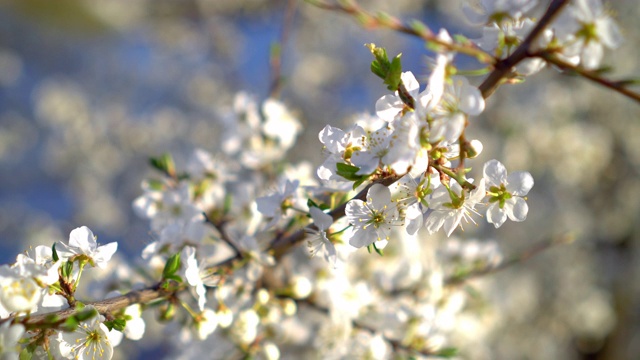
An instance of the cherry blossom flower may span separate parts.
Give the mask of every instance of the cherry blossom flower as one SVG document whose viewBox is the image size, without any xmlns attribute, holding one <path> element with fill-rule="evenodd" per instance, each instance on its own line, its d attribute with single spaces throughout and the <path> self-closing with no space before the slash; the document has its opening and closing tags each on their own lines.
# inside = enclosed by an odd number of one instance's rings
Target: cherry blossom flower
<svg viewBox="0 0 640 360">
<path fill-rule="evenodd" d="M 68 243 L 62 242 L 57 242 L 61 247 L 56 249 L 60 259 L 67 260 L 74 257 L 87 256 L 89 263 L 93 266 L 97 266 L 102 269 L 106 268 L 108 262 L 116 251 L 117 249 L 117 242 L 112 242 L 106 245 L 98 246 L 96 238 L 90 229 L 85 226 L 83 226 L 71 231 Z"/>
<path fill-rule="evenodd" d="M 379 184 L 374 184 L 368 191 L 366 201 L 355 199 L 348 202 L 345 210 L 348 220 L 353 226 L 353 231 L 349 243 L 353 246 L 358 248 L 369 245 L 377 241 L 389 240 L 392 226 L 397 226 L 402 225 L 402 221 L 399 216 L 398 208 L 396 203 L 392 201 L 390 191 L 386 186 Z"/>
<path fill-rule="evenodd" d="M 309 210 L 313 220 L 314 224 L 317 229 L 318 230 L 309 228 L 305 231 L 312 236 L 307 237 L 307 244 L 311 257 L 315 256 L 317 253 L 322 252 L 324 259 L 335 267 L 336 260 L 336 250 L 335 246 L 327 236 L 327 232 L 333 223 L 333 218 L 316 207 L 311 207 Z"/>
<path fill-rule="evenodd" d="M 489 24 L 493 22 L 500 23 L 506 20 L 518 20 L 523 14 L 531 9 L 537 4 L 538 0 L 470 0 L 463 6 L 463 11 L 470 21 L 477 24 Z"/>
<path fill-rule="evenodd" d="M 450 236 L 454 229 L 459 226 L 462 219 L 475 223 L 471 215 L 477 213 L 475 206 L 481 202 L 485 196 L 485 181 L 483 178 L 476 187 L 467 197 L 466 193 L 456 181 L 452 179 L 449 187 L 443 186 L 439 187 L 434 193 L 432 197 L 430 207 L 434 210 L 430 212 L 426 220 L 425 226 L 430 233 L 433 233 L 444 227 L 446 235 Z"/>
<path fill-rule="evenodd" d="M 557 37 L 563 45 L 563 55 L 567 57 L 569 61 L 576 64 L 580 63 L 585 69 L 594 69 L 599 66 L 604 53 L 604 47 L 613 49 L 619 46 L 623 39 L 619 28 L 603 7 L 601 0 L 575 0 L 563 11 L 553 25 Z"/>
<path fill-rule="evenodd" d="M 110 337 L 108 329 L 103 323 L 105 319 L 102 315 L 98 315 L 80 324 L 74 332 L 59 332 L 57 337 L 58 345 L 58 350 L 61 356 L 68 359 L 81 360 L 111 359 L 113 355 L 113 348 L 116 344 Z M 85 307 L 85 309 L 89 308 L 90 306 Z"/>
<path fill-rule="evenodd" d="M 204 308 L 201 312 L 196 319 L 195 327 L 197 332 L 197 336 L 199 340 L 204 340 L 215 331 L 218 325 L 218 317 L 216 312 L 208 308 Z"/>
<path fill-rule="evenodd" d="M 497 228 L 501 226 L 508 218 L 513 221 L 520 222 L 526 219 L 528 211 L 528 206 L 524 198 L 528 193 L 534 184 L 533 178 L 529 172 L 517 172 L 507 175 L 507 171 L 503 164 L 497 160 L 491 160 L 485 163 L 483 170 L 484 176 L 488 189 L 489 201 L 491 204 L 487 210 L 487 221 L 493 224 Z"/>
<path fill-rule="evenodd" d="M 326 181 L 334 180 L 341 181 L 347 180 L 337 174 L 337 163 L 342 163 L 349 162 L 352 154 L 354 150 L 360 150 L 362 146 L 362 139 L 366 134 L 365 130 L 361 127 L 357 125 L 353 126 L 349 131 L 344 131 L 338 128 L 327 125 L 319 134 L 319 139 L 323 146 L 323 151 L 327 157 L 323 164 L 317 169 L 317 174 L 320 179 Z"/>
</svg>

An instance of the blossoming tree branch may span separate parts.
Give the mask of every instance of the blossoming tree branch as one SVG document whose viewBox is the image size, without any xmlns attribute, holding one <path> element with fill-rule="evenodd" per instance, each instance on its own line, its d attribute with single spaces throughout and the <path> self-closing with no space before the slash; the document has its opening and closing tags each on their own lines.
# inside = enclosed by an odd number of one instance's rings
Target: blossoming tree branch
<svg viewBox="0 0 640 360">
<path fill-rule="evenodd" d="M 137 215 L 149 220 L 153 241 L 145 247 L 136 265 L 114 259 L 118 243 L 99 244 L 93 231 L 82 225 L 71 232 L 68 240 L 44 244 L 17 256 L 15 263 L 0 267 L 0 355 L 7 359 L 110 359 L 123 337 L 137 341 L 144 336 L 146 324 L 140 313 L 151 312 L 170 329 L 174 352 L 169 358 L 255 358 L 276 359 L 285 354 L 326 358 L 402 358 L 451 357 L 465 346 L 449 341 L 455 318 L 464 312 L 467 293 L 457 286 L 470 277 L 485 275 L 524 260 L 558 241 L 540 244 L 506 262 L 495 242 L 449 239 L 440 250 L 431 246 L 429 234 L 441 232 L 448 237 L 463 228 L 484 220 L 498 228 L 507 221 L 524 222 L 529 211 L 527 197 L 535 182 L 530 172 L 508 169 L 497 158 L 478 165 L 474 162 L 484 145 L 467 134 L 485 107 L 485 100 L 504 85 L 513 86 L 549 65 L 581 76 L 640 102 L 640 96 L 630 88 L 632 80 L 612 81 L 598 71 L 605 49 L 614 49 L 623 41 L 618 28 L 599 0 L 552 0 L 543 16 L 537 21 L 527 15 L 537 2 L 532 0 L 484 0 L 463 5 L 466 16 L 484 30 L 479 40 L 451 34 L 445 29 L 434 31 L 418 21 L 407 25 L 386 14 L 371 15 L 352 1 L 331 2 L 312 0 L 312 5 L 349 14 L 368 27 L 383 27 L 422 38 L 434 53 L 428 79 L 420 81 L 402 66 L 401 55 L 389 56 L 383 46 L 366 44 L 373 57 L 370 68 L 390 92 L 376 101 L 373 114 L 362 115 L 350 126 L 343 129 L 327 125 L 318 135 L 325 160 L 316 169 L 283 161 L 303 127 L 283 103 L 273 97 L 260 101 L 246 93 L 238 93 L 222 124 L 222 141 L 215 153 L 197 148 L 186 163 L 176 163 L 168 153 L 150 160 L 158 175 L 143 182 L 143 194 L 132 202 Z M 470 73 L 455 68 L 456 56 L 473 56 L 482 67 Z M 104 271 L 109 275 L 96 283 L 85 282 L 84 273 Z M 485 77 L 475 87 L 465 73 Z M 80 290 L 90 288 L 96 297 L 90 302 Z"/>
</svg>

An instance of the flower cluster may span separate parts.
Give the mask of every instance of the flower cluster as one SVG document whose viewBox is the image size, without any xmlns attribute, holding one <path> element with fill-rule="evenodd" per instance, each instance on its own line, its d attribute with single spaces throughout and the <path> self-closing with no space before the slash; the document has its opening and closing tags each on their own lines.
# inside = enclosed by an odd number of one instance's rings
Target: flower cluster
<svg viewBox="0 0 640 360">
<path fill-rule="evenodd" d="M 481 141 L 467 138 L 467 130 L 484 111 L 486 94 L 460 73 L 455 64 L 457 41 L 444 29 L 434 36 L 436 52 L 428 78 L 421 82 L 409 71 L 402 71 L 400 55 L 390 60 L 385 50 L 369 43 L 373 73 L 383 79 L 390 92 L 376 101 L 374 114 L 361 115 L 354 124 L 343 129 L 328 125 L 318 134 L 325 160 L 315 169 L 308 163 L 293 165 L 284 160 L 303 126 L 281 101 L 269 97 L 261 103 L 246 93 L 237 94 L 230 109 L 221 115 L 222 137 L 216 155 L 197 148 L 184 163 L 176 163 L 170 154 L 150 159 L 159 175 L 142 182 L 143 194 L 132 202 L 135 213 L 149 222 L 153 240 L 142 251 L 139 272 L 155 283 L 139 286 L 127 275 L 114 270 L 116 242 L 100 246 L 87 226 L 72 230 L 68 241 L 50 247 L 40 246 L 0 269 L 0 357 L 16 358 L 18 353 L 34 356 L 74 359 L 110 359 L 123 336 L 136 341 L 145 333 L 145 323 L 140 316 L 142 292 L 155 302 L 158 319 L 167 323 L 175 350 L 169 358 L 212 358 L 212 348 L 222 357 L 279 359 L 281 353 L 296 352 L 297 357 L 348 358 L 388 358 L 393 356 L 451 356 L 450 335 L 457 331 L 457 319 L 471 312 L 465 291 L 452 285 L 471 273 L 492 271 L 503 259 L 495 242 L 461 241 L 450 237 L 459 227 L 485 219 L 497 229 L 508 220 L 522 222 L 528 217 L 527 197 L 535 182 L 527 171 L 509 172 L 500 161 L 493 159 L 482 164 L 482 171 L 472 165 L 484 148 Z M 559 19 L 533 39 L 527 38 L 535 23 L 525 15 L 537 4 L 532 0 L 484 0 L 464 9 L 471 20 L 483 26 L 483 37 L 475 42 L 496 61 L 512 55 L 525 41 L 532 41 L 530 52 L 551 52 L 591 70 L 599 65 L 604 47 L 614 48 L 621 41 L 616 27 L 596 0 L 577 0 L 563 11 Z M 99 296 L 111 300 L 108 312 L 79 300 L 78 286 L 87 265 L 111 272 L 117 286 L 110 288 L 105 280 Z M 546 65 L 542 56 L 525 59 L 513 67 L 510 80 L 534 74 Z M 62 309 L 74 310 L 65 319 L 49 315 L 35 325 L 30 316 Z M 132 288 L 136 294 L 118 302 L 112 298 Z M 433 235 L 441 230 L 447 237 L 441 242 Z"/>
</svg>

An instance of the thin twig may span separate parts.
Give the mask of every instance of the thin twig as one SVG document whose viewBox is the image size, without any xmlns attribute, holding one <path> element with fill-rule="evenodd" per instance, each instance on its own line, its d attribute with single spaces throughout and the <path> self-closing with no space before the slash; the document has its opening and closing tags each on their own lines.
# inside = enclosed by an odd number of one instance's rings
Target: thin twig
<svg viewBox="0 0 640 360">
<path fill-rule="evenodd" d="M 278 49 L 272 52 L 270 60 L 271 74 L 271 83 L 269 91 L 269 95 L 274 98 L 277 98 L 281 89 L 283 80 L 282 73 L 282 53 L 288 41 L 290 31 L 294 17 L 297 1 L 295 0 L 289 0 L 286 9 L 279 44 L 273 46 L 278 46 Z"/>
<path fill-rule="evenodd" d="M 577 66 L 562 60 L 552 53 L 545 51 L 539 52 L 534 54 L 534 55 L 543 59 L 549 63 L 554 65 L 558 68 L 567 72 L 577 74 L 594 82 L 600 85 L 615 91 L 627 97 L 640 103 L 640 94 L 631 90 L 622 82 L 613 81 L 602 77 L 597 72 L 584 69 L 583 67 Z"/>
<path fill-rule="evenodd" d="M 471 272 L 462 276 L 452 276 L 445 279 L 445 285 L 459 285 L 464 283 L 469 280 L 496 273 L 515 265 L 520 264 L 530 259 L 540 253 L 548 249 L 561 244 L 565 244 L 573 242 L 574 238 L 568 234 L 562 237 L 544 241 L 535 244 L 521 253 L 501 263 L 497 266 L 484 268 L 483 269 Z"/>
<path fill-rule="evenodd" d="M 492 64 L 496 61 L 495 57 L 481 49 L 471 42 L 460 43 L 448 41 L 440 38 L 423 23 L 416 21 L 408 25 L 403 23 L 401 20 L 390 15 L 382 13 L 373 15 L 362 8 L 354 1 L 342 1 L 338 3 L 332 3 L 322 0 L 308 0 L 306 1 L 319 8 L 329 10 L 345 13 L 355 18 L 360 22 L 362 26 L 368 29 L 385 28 L 420 38 L 428 42 L 442 47 L 448 50 L 475 57 L 481 62 Z"/>
</svg>

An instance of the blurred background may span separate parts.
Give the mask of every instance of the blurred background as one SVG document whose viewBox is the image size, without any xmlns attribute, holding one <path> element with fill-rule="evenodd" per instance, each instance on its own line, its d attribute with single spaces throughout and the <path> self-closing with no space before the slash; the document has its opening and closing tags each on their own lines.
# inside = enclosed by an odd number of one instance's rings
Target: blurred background
<svg viewBox="0 0 640 360">
<path fill-rule="evenodd" d="M 291 161 L 308 161 L 315 167 L 322 162 L 317 134 L 326 124 L 347 125 L 354 114 L 373 112 L 376 99 L 387 93 L 384 85 L 369 72 L 370 54 L 363 44 L 373 42 L 388 49 L 390 56 L 402 51 L 404 68 L 423 78 L 429 73 L 425 56 L 431 55 L 420 41 L 386 30 L 364 31 L 352 18 L 312 7 L 300 1 L 236 0 L 106 0 L 8 0 L 0 3 L 0 261 L 7 264 L 28 247 L 66 239 L 73 228 L 86 224 L 102 242 L 118 241 L 121 255 L 135 260 L 143 246 L 151 241 L 147 222 L 133 216 L 131 201 L 141 194 L 140 183 L 149 173 L 148 158 L 168 151 L 183 159 L 197 146 L 212 151 L 218 147 L 218 118 L 231 107 L 234 93 L 245 90 L 262 99 L 268 96 L 274 74 L 269 64 L 270 50 L 286 30 L 287 40 L 282 46 L 282 99 L 302 120 L 306 128 L 291 156 Z M 485 161 L 497 157 L 511 170 L 529 170 L 537 181 L 529 197 L 530 217 L 522 224 L 507 223 L 497 231 L 490 226 L 466 227 L 463 236 L 497 240 L 507 257 L 522 252 L 536 242 L 571 234 L 576 242 L 550 249 L 530 260 L 484 279 L 478 311 L 483 327 L 466 327 L 463 318 L 455 337 L 465 359 L 637 359 L 640 352 L 640 133 L 640 104 L 581 79 L 561 75 L 549 68 L 517 86 L 504 86 L 488 100 L 487 111 L 468 128 L 467 137 L 480 139 L 486 148 L 475 164 L 477 172 Z M 435 30 L 443 27 L 474 39 L 482 33 L 464 20 L 459 1 L 415 0 L 359 1 L 366 9 L 386 11 L 403 19 L 418 18 Z M 609 2 L 627 41 L 603 62 L 613 67 L 615 76 L 638 75 L 640 7 L 632 0 Z M 158 345 L 151 339 L 144 344 L 123 344 L 127 351 Z M 474 62 L 459 56 L 459 67 L 474 68 Z"/>
</svg>

